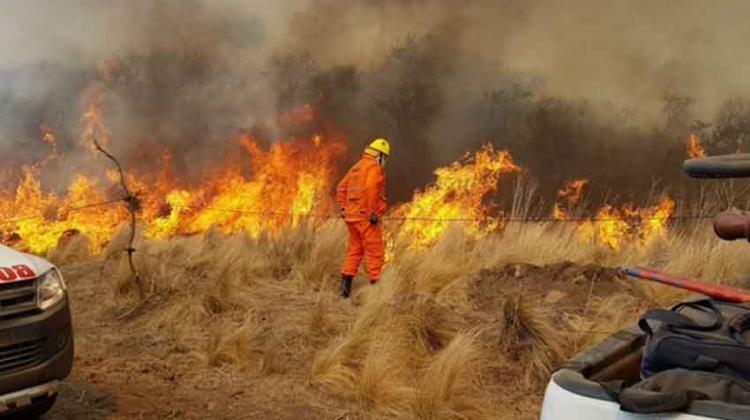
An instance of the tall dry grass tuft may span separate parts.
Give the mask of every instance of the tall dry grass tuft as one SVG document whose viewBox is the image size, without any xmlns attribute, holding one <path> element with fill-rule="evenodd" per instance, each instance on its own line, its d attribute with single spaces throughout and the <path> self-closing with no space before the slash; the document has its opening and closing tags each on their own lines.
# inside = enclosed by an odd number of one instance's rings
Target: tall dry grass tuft
<svg viewBox="0 0 750 420">
<path fill-rule="evenodd" d="M 92 245 L 88 238 L 79 234 L 73 234 L 59 239 L 57 246 L 48 252 L 47 258 L 58 266 L 64 266 L 73 263 L 80 263 L 89 260 L 93 257 L 92 252 Z"/>
<path fill-rule="evenodd" d="M 261 250 L 266 259 L 265 263 L 265 267 L 270 278 L 281 279 L 286 279 L 292 273 L 295 263 L 306 258 L 314 244 L 315 238 L 313 234 L 313 226 L 303 223 L 295 227 L 287 230 L 279 234 L 265 234 L 260 237 L 257 242 L 258 249 Z"/>
<path fill-rule="evenodd" d="M 581 316 L 570 316 L 567 320 L 572 330 L 567 338 L 571 352 L 577 352 L 597 343 L 607 336 L 632 323 L 648 305 L 640 296 L 635 296 L 622 293 L 601 297 L 592 297 L 587 305 L 587 311 Z"/>
<path fill-rule="evenodd" d="M 581 240 L 576 229 L 576 225 L 566 224 L 552 224 L 546 223 L 524 224 L 511 222 L 501 234 L 488 236 L 480 241 L 477 245 L 479 249 L 478 256 L 484 267 L 495 267 L 506 264 L 519 263 L 526 263 L 540 265 L 563 261 L 584 262 L 591 262 L 596 261 L 605 262 L 607 254 L 605 250 L 595 244 Z"/>
<path fill-rule="evenodd" d="M 415 383 L 413 378 L 428 364 L 431 357 L 450 343 L 461 328 L 467 327 L 456 313 L 425 295 L 392 296 L 394 288 L 377 286 L 367 292 L 355 318 L 345 333 L 331 342 L 329 346 L 317 354 L 312 366 L 312 380 L 341 396 L 348 396 L 358 402 L 366 410 L 390 416 L 401 415 L 412 404 Z"/>
<path fill-rule="evenodd" d="M 207 353 L 207 362 L 212 366 L 219 366 L 229 363 L 242 364 L 246 367 L 250 355 L 253 351 L 252 344 L 254 340 L 261 332 L 261 328 L 254 313 L 250 312 L 245 321 L 239 328 L 234 328 L 226 327 L 222 329 L 217 329 L 211 336 Z"/>
<path fill-rule="evenodd" d="M 477 381 L 479 374 L 480 351 L 475 342 L 477 337 L 472 334 L 463 333 L 456 336 L 448 345 L 432 359 L 418 382 L 413 407 L 414 418 L 426 420 L 443 419 L 459 419 L 463 420 L 489 418 L 488 408 L 477 392 Z"/>
<path fill-rule="evenodd" d="M 443 236 L 432 246 L 426 249 L 411 249 L 403 244 L 408 243 L 408 239 L 396 241 L 396 248 L 400 250 L 397 257 L 386 269 L 383 275 L 384 280 L 383 285 L 387 290 L 385 295 L 381 295 L 377 298 L 389 299 L 394 296 L 403 296 L 415 293 L 430 296 L 440 303 L 466 307 L 468 304 L 465 292 L 465 281 L 467 277 L 474 273 L 481 263 L 477 249 L 477 240 L 473 238 L 463 229 L 459 225 L 455 225 L 446 230 Z"/>
<path fill-rule="evenodd" d="M 313 376 L 330 385 L 336 390 L 346 391 L 350 374 L 345 376 L 342 382 L 337 386 L 332 378 L 338 375 L 329 375 L 329 371 L 338 371 L 342 366 L 358 372 L 362 367 L 365 359 L 372 348 L 378 348 L 379 353 L 393 353 L 395 358 L 404 368 L 415 369 L 423 366 L 425 358 L 444 347 L 464 325 L 458 317 L 447 308 L 440 305 L 430 298 L 413 295 L 400 298 L 392 302 L 370 300 L 361 307 L 356 317 L 344 335 L 333 341 L 327 349 L 319 353 L 313 366 Z"/>
<path fill-rule="evenodd" d="M 313 241 L 309 249 L 297 259 L 293 260 L 291 276 L 293 282 L 302 289 L 318 291 L 322 290 L 332 292 L 336 290 L 341 263 L 346 247 L 347 232 L 345 226 L 338 221 L 330 220 L 320 226 L 313 229 L 307 233 Z"/>
<path fill-rule="evenodd" d="M 693 229 L 674 233 L 670 238 L 669 245 L 670 251 L 663 265 L 665 270 L 682 275 L 699 277 L 714 281 L 747 287 L 750 276 L 750 259 L 747 258 L 748 246 L 745 241 L 728 242 L 719 240 L 714 234 L 710 224 L 703 224 Z"/>
<path fill-rule="evenodd" d="M 359 367 L 358 359 L 361 351 L 365 349 L 365 343 L 355 341 L 353 336 L 345 337 L 342 336 L 335 339 L 326 347 L 315 355 L 311 368 L 311 377 L 313 381 L 321 385 L 334 392 L 346 394 L 356 387 L 357 377 L 357 370 Z M 361 335 L 355 338 L 361 339 L 367 339 L 368 337 Z"/>
<path fill-rule="evenodd" d="M 316 298 L 309 317 L 309 328 L 312 333 L 318 336 L 328 336 L 332 331 L 332 326 L 329 317 L 333 301 L 332 296 L 325 294 L 319 294 Z"/>
<path fill-rule="evenodd" d="M 420 256 L 420 262 L 417 266 L 415 275 L 413 279 L 416 292 L 432 295 L 438 295 L 447 287 L 456 280 L 472 272 L 478 263 L 474 247 L 477 241 L 470 238 L 459 226 L 455 226 L 447 230 L 437 243 Z"/>
<path fill-rule="evenodd" d="M 410 372 L 403 361 L 405 347 L 403 343 L 396 343 L 400 338 L 379 337 L 378 341 L 373 343 L 367 350 L 359 372 L 354 390 L 355 399 L 365 411 L 371 411 L 389 417 L 400 417 L 407 411 L 414 398 L 414 389 L 408 385 Z"/>
<path fill-rule="evenodd" d="M 527 386 L 532 386 L 544 383 L 554 369 L 559 366 L 567 355 L 570 344 L 567 339 L 566 329 L 562 328 L 564 321 L 553 308 L 543 305 L 539 305 L 538 301 L 524 293 L 521 288 L 507 293 L 498 309 L 499 313 L 499 333 L 502 341 L 501 346 L 506 349 L 511 360 L 524 364 L 525 380 Z"/>
</svg>

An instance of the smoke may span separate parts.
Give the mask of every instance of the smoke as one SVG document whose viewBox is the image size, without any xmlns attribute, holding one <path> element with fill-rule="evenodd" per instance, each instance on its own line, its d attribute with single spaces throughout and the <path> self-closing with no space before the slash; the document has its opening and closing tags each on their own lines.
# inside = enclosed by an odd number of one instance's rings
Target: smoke
<svg viewBox="0 0 750 420">
<path fill-rule="evenodd" d="M 655 179 L 676 180 L 683 137 L 697 126 L 718 144 L 730 144 L 747 134 L 718 127 L 732 109 L 726 104 L 750 93 L 750 81 L 743 73 L 750 59 L 738 54 L 749 35 L 750 4 L 741 0 L 710 2 L 698 0 L 633 1 L 471 0 L 461 3 L 432 0 L 163 0 L 135 2 L 103 2 L 90 0 L 3 2 L 0 32 L 0 162 L 41 161 L 50 149 L 40 138 L 39 126 L 44 123 L 55 131 L 64 160 L 45 177 L 52 188 L 62 186 L 66 176 L 89 160 L 78 144 L 85 93 L 107 68 L 105 117 L 112 134 L 112 149 L 136 167 L 149 166 L 166 148 L 173 151 L 178 172 L 193 180 L 217 164 L 233 146 L 237 132 L 251 130 L 266 142 L 302 134 L 278 123 L 278 115 L 308 104 L 317 112 L 309 131 L 331 131 L 349 138 L 351 162 L 367 141 L 379 135 L 392 139 L 395 155 L 389 168 L 395 199 L 403 199 L 430 179 L 430 171 L 487 141 L 508 149 L 551 192 L 565 179 L 584 176 L 598 179 L 607 188 L 641 191 Z"/>
<path fill-rule="evenodd" d="M 66 178 L 57 178 L 87 159 L 85 149 L 80 147 L 81 117 L 93 90 L 104 90 L 104 115 L 112 136 L 111 146 L 114 153 L 132 162 L 154 162 L 166 147 L 174 151 L 179 169 L 193 176 L 212 163 L 233 134 L 265 117 L 274 96 L 264 81 L 263 67 L 276 30 L 282 21 L 271 1 L 205 1 L 181 0 L 113 3 L 84 0 L 66 0 L 58 2 L 34 1 L 9 3 L 4 9 L 3 36 L 0 47 L 0 92 L 6 100 L 4 109 L 0 113 L 3 161 L 40 161 L 49 151 L 48 145 L 40 141 L 39 124 L 46 123 L 55 132 L 67 164 L 47 176 L 64 185 Z"/>
<path fill-rule="evenodd" d="M 750 83 L 743 75 L 748 59 L 737 55 L 750 31 L 744 23 L 750 15 L 750 5 L 740 0 L 717 2 L 668 0 L 655 3 L 645 0 L 604 2 L 585 0 L 562 2 L 547 0 L 475 0 L 463 2 L 460 8 L 442 1 L 346 1 L 325 0 L 313 2 L 308 11 L 294 15 L 289 45 L 319 51 L 317 58 L 333 64 L 355 63 L 368 68 L 377 65 L 390 48 L 409 34 L 421 35 L 449 31 L 449 36 L 460 49 L 463 57 L 454 57 L 462 66 L 460 79 L 474 87 L 495 83 L 499 72 L 535 74 L 544 80 L 544 94 L 613 103 L 617 106 L 635 109 L 647 120 L 659 112 L 664 91 L 673 91 L 699 98 L 705 112 L 714 111 L 727 96 L 749 93 Z M 451 29 L 446 28 L 446 22 L 456 22 Z"/>
</svg>

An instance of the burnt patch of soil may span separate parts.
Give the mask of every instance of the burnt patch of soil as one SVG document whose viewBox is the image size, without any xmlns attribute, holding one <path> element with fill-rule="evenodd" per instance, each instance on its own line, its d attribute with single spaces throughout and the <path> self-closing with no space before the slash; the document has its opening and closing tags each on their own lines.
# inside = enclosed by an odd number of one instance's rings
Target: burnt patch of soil
<svg viewBox="0 0 750 420">
<path fill-rule="evenodd" d="M 50 412 L 44 416 L 44 419 L 50 420 L 75 419 L 106 419 L 110 417 L 115 410 L 116 404 L 114 396 L 100 388 L 82 381 L 73 379 L 63 382 L 61 386 L 57 401 Z"/>
</svg>

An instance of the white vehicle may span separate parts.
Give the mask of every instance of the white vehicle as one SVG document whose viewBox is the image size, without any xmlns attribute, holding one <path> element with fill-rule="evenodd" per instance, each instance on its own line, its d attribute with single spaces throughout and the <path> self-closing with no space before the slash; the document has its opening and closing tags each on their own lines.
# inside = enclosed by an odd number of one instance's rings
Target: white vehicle
<svg viewBox="0 0 750 420">
<path fill-rule="evenodd" d="M 636 414 L 622 411 L 619 406 L 599 383 L 620 379 L 638 380 L 642 348 L 646 337 L 636 326 L 620 331 L 568 361 L 563 367 L 552 375 L 546 389 L 541 416 L 541 420 L 620 420 L 663 419 L 682 420 L 713 419 L 740 420 L 750 419 L 750 406 L 728 404 L 723 402 L 707 401 L 694 401 L 686 412 L 657 414 Z"/>
<path fill-rule="evenodd" d="M 547 386 L 541 414 L 541 420 L 570 420 L 649 419 L 662 418 L 680 420 L 705 419 L 722 419 L 733 420 L 750 419 L 750 406 L 707 400 L 693 401 L 685 412 L 657 414 L 637 414 L 621 411 L 620 406 L 599 383 L 620 380 L 638 381 L 642 351 L 646 336 L 635 326 L 614 334 L 601 343 L 576 356 L 565 364 L 563 368 L 553 374 Z M 683 169 L 690 176 L 696 178 L 750 178 L 750 154 L 732 154 L 691 159 L 684 162 Z M 725 240 L 750 239 L 750 218 L 746 213 L 717 219 L 714 226 L 715 231 L 720 238 Z"/>
<path fill-rule="evenodd" d="M 32 418 L 42 415 L 51 408 L 55 401 L 60 383 L 67 377 L 71 370 L 74 351 L 73 333 L 66 289 L 62 276 L 56 267 L 44 259 L 31 255 L 20 253 L 0 244 L 0 416 L 13 415 L 25 418 Z"/>
</svg>

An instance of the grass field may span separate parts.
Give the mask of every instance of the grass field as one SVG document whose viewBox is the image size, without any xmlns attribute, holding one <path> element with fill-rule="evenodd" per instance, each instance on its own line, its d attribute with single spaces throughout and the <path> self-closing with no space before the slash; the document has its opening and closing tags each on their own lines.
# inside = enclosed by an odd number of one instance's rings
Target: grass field
<svg viewBox="0 0 750 420">
<path fill-rule="evenodd" d="M 135 259 L 147 291 L 143 299 L 135 291 L 124 255 L 125 231 L 111 242 L 102 256 L 87 255 L 84 237 L 75 237 L 52 252 L 50 257 L 63 267 L 72 295 L 79 348 L 71 386 L 92 386 L 112 401 L 106 410 L 116 418 L 204 418 L 209 414 L 215 418 L 428 419 L 511 419 L 536 417 L 548 376 L 562 361 L 635 319 L 644 308 L 669 304 L 683 296 L 671 289 L 621 278 L 615 267 L 638 263 L 681 274 L 746 286 L 750 265 L 744 257 L 747 244 L 719 242 L 707 223 L 673 228 L 666 236 L 645 246 L 626 246 L 618 252 L 581 240 L 575 228 L 565 224 L 508 225 L 503 232 L 476 239 L 466 236 L 458 225 L 448 230 L 437 243 L 427 249 L 413 249 L 397 242 L 381 283 L 373 287 L 358 277 L 352 299 L 342 300 L 337 295 L 339 265 L 343 257 L 347 230 L 339 220 L 316 226 L 304 225 L 276 236 L 252 239 L 242 234 L 227 236 L 211 231 L 203 235 L 139 243 Z M 104 410 L 83 396 L 82 401 L 97 410 Z"/>
</svg>

